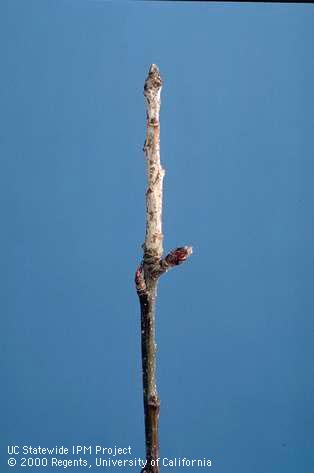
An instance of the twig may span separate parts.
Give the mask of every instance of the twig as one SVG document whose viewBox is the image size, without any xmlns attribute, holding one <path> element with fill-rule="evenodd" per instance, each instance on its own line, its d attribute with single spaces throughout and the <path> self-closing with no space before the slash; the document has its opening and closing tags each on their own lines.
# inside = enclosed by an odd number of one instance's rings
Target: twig
<svg viewBox="0 0 314 473">
<path fill-rule="evenodd" d="M 160 96 L 162 85 L 162 80 L 157 66 L 152 63 L 144 87 L 144 94 L 146 101 L 147 115 L 147 124 L 146 139 L 144 145 L 144 150 L 147 160 L 146 222 L 146 234 L 143 246 L 143 259 L 135 274 L 135 283 L 140 302 L 141 312 L 141 335 L 144 409 L 145 423 L 146 455 L 146 465 L 142 468 L 142 473 L 159 473 L 159 451 L 158 424 L 160 405 L 156 383 L 156 357 L 155 324 L 156 291 L 159 277 L 171 268 L 184 262 L 192 253 L 192 248 L 188 246 L 180 247 L 170 252 L 167 256 L 163 258 L 162 207 L 163 180 L 165 173 L 160 162 L 160 128 L 159 124 Z"/>
</svg>

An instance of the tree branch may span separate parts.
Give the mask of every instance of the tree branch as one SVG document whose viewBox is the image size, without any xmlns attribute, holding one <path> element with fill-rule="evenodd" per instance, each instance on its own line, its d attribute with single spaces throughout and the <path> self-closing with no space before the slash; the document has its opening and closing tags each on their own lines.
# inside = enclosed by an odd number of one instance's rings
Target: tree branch
<svg viewBox="0 0 314 473">
<path fill-rule="evenodd" d="M 146 221 L 146 234 L 143 246 L 143 259 L 135 274 L 135 283 L 140 302 L 141 312 L 141 336 L 142 358 L 143 393 L 145 424 L 146 454 L 146 464 L 141 473 L 159 473 L 158 459 L 159 455 L 158 422 L 160 406 L 156 383 L 156 357 L 155 324 L 156 291 L 159 277 L 173 267 L 182 264 L 192 253 L 192 247 L 186 246 L 175 249 L 163 258 L 162 207 L 163 180 L 165 173 L 160 162 L 160 130 L 159 119 L 161 87 L 163 83 L 157 66 L 152 63 L 144 87 L 144 94 L 146 102 L 146 115 L 147 119 L 146 138 L 143 149 L 147 159 Z"/>
</svg>

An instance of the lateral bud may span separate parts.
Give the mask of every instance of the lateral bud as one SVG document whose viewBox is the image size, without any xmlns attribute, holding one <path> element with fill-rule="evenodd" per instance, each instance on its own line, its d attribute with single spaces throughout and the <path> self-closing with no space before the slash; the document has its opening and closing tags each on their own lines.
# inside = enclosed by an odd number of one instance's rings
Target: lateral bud
<svg viewBox="0 0 314 473">
<path fill-rule="evenodd" d="M 143 295 L 147 292 L 145 280 L 143 272 L 143 268 L 142 263 L 137 269 L 135 273 L 135 283 L 137 292 L 139 296 Z"/>
<path fill-rule="evenodd" d="M 179 247 L 174 250 L 171 251 L 165 258 L 166 263 L 170 266 L 176 266 L 182 264 L 192 253 L 193 252 L 192 247 L 188 246 L 183 246 L 185 247 Z"/>
</svg>

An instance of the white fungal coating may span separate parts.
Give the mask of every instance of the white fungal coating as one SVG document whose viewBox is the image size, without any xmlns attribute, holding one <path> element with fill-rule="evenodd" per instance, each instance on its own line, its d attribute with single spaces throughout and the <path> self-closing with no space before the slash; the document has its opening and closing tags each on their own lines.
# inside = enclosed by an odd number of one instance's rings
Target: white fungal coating
<svg viewBox="0 0 314 473">
<path fill-rule="evenodd" d="M 144 95 L 146 100 L 147 114 L 147 127 L 146 140 L 144 148 L 147 159 L 147 180 L 146 203 L 146 226 L 145 249 L 151 256 L 155 256 L 161 258 L 163 251 L 162 216 L 162 205 L 163 179 L 165 172 L 160 163 L 160 127 L 159 122 L 160 100 L 162 82 L 158 68 L 154 63 L 150 68 L 148 76 L 145 82 L 144 91 Z"/>
</svg>

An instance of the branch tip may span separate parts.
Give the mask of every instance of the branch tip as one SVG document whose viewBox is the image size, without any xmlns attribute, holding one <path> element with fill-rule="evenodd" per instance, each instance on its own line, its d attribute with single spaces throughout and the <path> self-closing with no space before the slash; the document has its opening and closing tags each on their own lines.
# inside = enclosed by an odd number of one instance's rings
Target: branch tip
<svg viewBox="0 0 314 473">
<path fill-rule="evenodd" d="M 155 73 L 159 73 L 159 69 L 157 65 L 153 63 L 153 65 L 152 63 L 149 70 L 149 74 Z"/>
<path fill-rule="evenodd" d="M 156 91 L 160 89 L 163 84 L 163 83 L 158 66 L 156 64 L 152 64 L 149 69 L 148 75 L 145 81 L 144 88 L 144 94 L 145 96 L 148 91 L 149 90 L 154 90 Z"/>
</svg>

